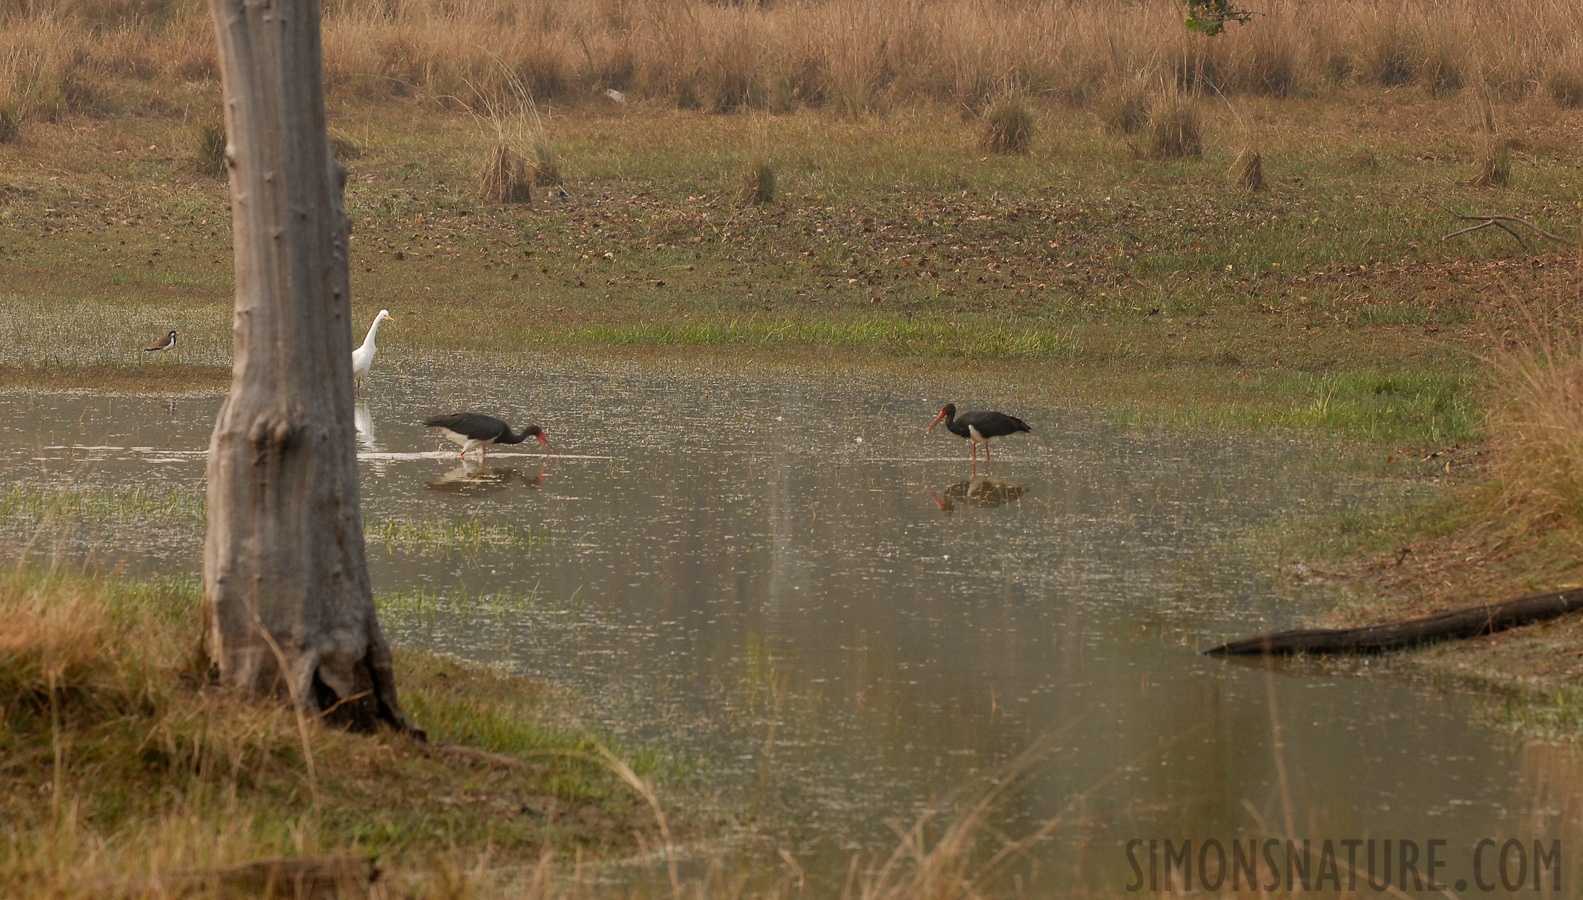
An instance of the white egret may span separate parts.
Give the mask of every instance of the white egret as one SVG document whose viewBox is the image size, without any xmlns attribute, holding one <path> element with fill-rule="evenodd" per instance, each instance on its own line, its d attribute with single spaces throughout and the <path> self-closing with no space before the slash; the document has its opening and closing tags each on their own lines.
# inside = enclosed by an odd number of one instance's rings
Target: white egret
<svg viewBox="0 0 1583 900">
<path fill-rule="evenodd" d="M 376 337 L 378 329 L 382 321 L 387 320 L 394 321 L 388 310 L 381 309 L 376 316 L 362 345 L 352 352 L 353 375 L 355 381 L 360 381 L 369 374 L 374 357 L 377 350 Z"/>
</svg>

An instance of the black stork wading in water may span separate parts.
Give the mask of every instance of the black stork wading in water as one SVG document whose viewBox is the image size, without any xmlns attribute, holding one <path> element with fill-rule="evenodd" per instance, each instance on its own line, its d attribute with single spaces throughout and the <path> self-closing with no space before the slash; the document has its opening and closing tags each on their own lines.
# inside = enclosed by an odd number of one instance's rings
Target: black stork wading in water
<svg viewBox="0 0 1583 900">
<path fill-rule="evenodd" d="M 518 434 L 514 434 L 506 422 L 490 416 L 473 413 L 456 413 L 450 415 L 434 417 L 424 421 L 424 426 L 441 428 L 446 436 L 455 443 L 462 445 L 461 457 L 465 459 L 468 452 L 475 448 L 480 448 L 482 458 L 487 459 L 487 447 L 492 444 L 518 444 L 530 437 L 535 437 L 546 451 L 554 450 L 540 426 L 529 424 Z"/>
<path fill-rule="evenodd" d="M 949 431 L 971 441 L 975 470 L 977 449 L 980 444 L 984 445 L 987 463 L 990 459 L 989 440 L 1021 432 L 1031 432 L 1031 428 L 1020 418 L 993 411 L 969 411 L 958 416 L 955 405 L 948 402 L 926 432 L 930 432 L 943 421 Z"/>
</svg>

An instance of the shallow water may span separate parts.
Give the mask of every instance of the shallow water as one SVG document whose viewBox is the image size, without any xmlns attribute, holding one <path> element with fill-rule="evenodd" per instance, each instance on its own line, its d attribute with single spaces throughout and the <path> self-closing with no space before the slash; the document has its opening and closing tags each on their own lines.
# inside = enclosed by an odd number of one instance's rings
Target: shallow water
<svg viewBox="0 0 1583 900">
<path fill-rule="evenodd" d="M 1308 443 L 1206 432 L 1120 430 L 1031 400 L 1011 407 L 1035 429 L 997 444 L 995 462 L 971 478 L 967 443 L 927 424 L 946 399 L 972 409 L 986 399 L 877 379 L 608 368 L 553 371 L 488 360 L 476 372 L 382 365 L 360 410 L 365 519 L 513 526 L 533 539 L 427 548 L 370 542 L 375 590 L 424 598 L 388 604 L 382 619 L 392 641 L 505 665 L 571 687 L 587 700 L 586 719 L 626 738 L 657 741 L 698 758 L 700 772 L 733 806 L 754 811 L 777 846 L 789 847 L 818 880 L 839 882 L 850 852 L 883 853 L 896 842 L 885 820 L 909 821 L 933 799 L 976 788 L 1045 735 L 1046 757 L 1005 799 L 998 824 L 1015 835 L 1061 813 L 1071 822 L 1038 848 L 1046 886 L 1076 882 L 1120 892 L 1135 877 L 1123 849 L 1129 839 L 1230 840 L 1291 830 L 1312 840 L 1447 840 L 1442 880 L 1469 877 L 1469 848 L 1482 837 L 1558 840 L 1578 835 L 1583 764 L 1572 751 L 1531 745 L 1469 723 L 1475 698 L 1395 679 L 1354 678 L 1349 666 L 1264 669 L 1203 659 L 1196 652 L 1225 638 L 1295 624 L 1324 593 L 1299 587 L 1249 533 L 1295 512 L 1357 502 L 1369 489 L 1316 462 L 1325 452 Z M 0 468 L 24 487 L 184 493 L 200 500 L 142 521 L 131 511 L 102 516 L 61 538 L 24 516 L 6 525 L 8 538 L 37 534 L 54 552 L 138 571 L 197 572 L 203 453 L 218 400 L 0 394 Z M 418 420 L 460 408 L 542 424 L 563 456 L 546 461 L 531 442 L 467 467 Z"/>
</svg>

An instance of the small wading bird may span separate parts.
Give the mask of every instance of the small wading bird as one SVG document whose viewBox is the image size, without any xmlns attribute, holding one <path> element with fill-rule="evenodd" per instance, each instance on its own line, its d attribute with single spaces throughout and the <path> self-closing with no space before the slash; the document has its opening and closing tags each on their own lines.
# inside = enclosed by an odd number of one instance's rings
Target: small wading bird
<svg viewBox="0 0 1583 900">
<path fill-rule="evenodd" d="M 464 460 L 468 452 L 475 448 L 481 448 L 481 458 L 487 459 L 487 447 L 492 444 L 519 444 L 529 437 L 536 437 L 546 451 L 554 450 L 543 431 L 536 425 L 529 425 L 519 434 L 513 434 L 509 425 L 500 419 L 476 413 L 456 413 L 427 419 L 423 424 L 427 427 L 437 427 L 442 429 L 447 438 L 462 446 L 461 456 Z"/>
<path fill-rule="evenodd" d="M 177 342 L 177 331 L 171 330 L 168 334 L 152 343 L 145 348 L 145 352 L 162 352 L 174 349 Z"/>
<path fill-rule="evenodd" d="M 977 446 L 981 444 L 985 446 L 986 462 L 990 460 L 989 440 L 1020 432 L 1031 432 L 1031 428 L 1020 418 L 993 411 L 970 411 L 957 416 L 956 406 L 948 402 L 926 432 L 931 432 L 943 420 L 948 430 L 957 435 L 971 440 L 973 451 L 972 458 L 976 467 Z"/>
<path fill-rule="evenodd" d="M 377 349 L 376 342 L 377 331 L 382 321 L 388 320 L 394 321 L 388 310 L 381 309 L 376 316 L 362 345 L 352 352 L 352 356 L 354 381 L 360 381 L 368 375 Z"/>
</svg>

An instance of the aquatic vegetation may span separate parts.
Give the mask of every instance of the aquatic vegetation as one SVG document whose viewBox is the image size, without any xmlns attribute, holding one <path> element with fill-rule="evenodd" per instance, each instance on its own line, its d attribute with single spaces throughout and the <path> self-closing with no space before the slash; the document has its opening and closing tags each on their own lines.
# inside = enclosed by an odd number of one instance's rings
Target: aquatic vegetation
<svg viewBox="0 0 1583 900">
<path fill-rule="evenodd" d="M 392 552 L 412 552 L 444 555 L 452 553 L 475 554 L 484 549 L 516 549 L 530 551 L 548 546 L 552 536 L 547 525 L 521 526 L 509 523 L 485 523 L 474 517 L 469 519 L 434 519 L 414 520 L 397 518 L 365 524 L 365 539 Z"/>
<path fill-rule="evenodd" d="M 79 524 L 140 525 L 203 525 L 206 505 L 200 489 L 177 490 L 140 484 L 98 490 L 72 487 L 46 488 L 16 485 L 0 495 L 0 519 L 9 520 L 13 526 L 47 524 L 60 527 Z"/>
</svg>

